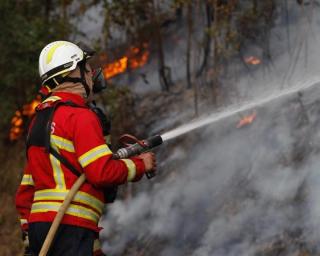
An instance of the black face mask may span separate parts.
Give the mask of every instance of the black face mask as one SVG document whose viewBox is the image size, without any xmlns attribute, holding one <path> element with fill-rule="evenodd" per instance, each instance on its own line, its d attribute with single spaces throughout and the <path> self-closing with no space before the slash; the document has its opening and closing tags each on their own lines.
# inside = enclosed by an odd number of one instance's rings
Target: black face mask
<svg viewBox="0 0 320 256">
<path fill-rule="evenodd" d="M 92 76 L 93 84 L 93 93 L 98 93 L 107 88 L 103 73 L 101 68 L 100 68 L 93 70 L 93 78 Z"/>
</svg>

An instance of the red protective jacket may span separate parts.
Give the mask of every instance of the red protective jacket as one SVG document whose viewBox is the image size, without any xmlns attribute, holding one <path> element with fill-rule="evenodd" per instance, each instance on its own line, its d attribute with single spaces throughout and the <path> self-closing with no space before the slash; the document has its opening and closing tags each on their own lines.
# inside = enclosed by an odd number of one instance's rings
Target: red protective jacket
<svg viewBox="0 0 320 256">
<path fill-rule="evenodd" d="M 56 101 L 71 101 L 82 108 L 63 105 L 57 108 L 54 115 L 51 130 L 50 144 L 78 170 L 86 174 L 87 180 L 79 190 L 63 218 L 62 223 L 88 228 L 96 231 L 100 230 L 97 225 L 105 202 L 102 188 L 109 185 L 121 184 L 131 181 L 139 180 L 143 176 L 145 169 L 143 162 L 140 158 L 134 158 L 118 160 L 113 160 L 111 151 L 105 143 L 100 122 L 94 113 L 86 106 L 84 101 L 80 96 L 69 93 L 56 93 L 38 105 L 38 109 L 48 107 Z M 16 207 L 20 215 L 23 229 L 27 229 L 28 222 L 52 222 L 67 193 L 78 177 L 65 167 L 52 155 L 47 153 L 44 148 L 32 145 L 27 150 L 27 162 L 22 180 L 16 195 Z"/>
</svg>

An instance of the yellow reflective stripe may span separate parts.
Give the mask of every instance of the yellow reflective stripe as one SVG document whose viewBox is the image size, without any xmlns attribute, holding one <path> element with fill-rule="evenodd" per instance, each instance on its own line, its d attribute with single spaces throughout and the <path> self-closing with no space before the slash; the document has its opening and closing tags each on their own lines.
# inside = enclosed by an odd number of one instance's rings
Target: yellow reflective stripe
<svg viewBox="0 0 320 256">
<path fill-rule="evenodd" d="M 74 146 L 72 142 L 72 141 L 66 139 L 62 137 L 60 137 L 56 135 L 51 135 L 50 141 L 52 146 L 56 146 L 57 148 L 65 150 L 69 152 L 75 152 Z"/>
<path fill-rule="evenodd" d="M 34 182 L 32 178 L 32 175 L 30 174 L 24 174 L 21 182 L 21 185 L 27 185 L 34 186 Z"/>
<path fill-rule="evenodd" d="M 99 146 L 98 146 L 85 153 L 81 156 L 79 157 L 79 161 L 81 165 L 83 168 L 85 167 L 94 161 L 103 156 L 112 154 L 112 153 L 108 146 L 104 144 Z"/>
<path fill-rule="evenodd" d="M 48 98 L 41 103 L 45 103 L 49 101 L 54 101 L 52 102 L 59 100 L 61 100 L 61 98 L 57 96 L 52 96 Z"/>
<path fill-rule="evenodd" d="M 60 164 L 60 161 L 57 159 L 51 154 L 49 155 L 51 164 L 53 169 L 53 174 L 56 185 L 56 189 L 66 189 L 64 174 Z M 60 153 L 57 147 L 53 146 L 54 149 Z"/>
<path fill-rule="evenodd" d="M 49 64 L 52 60 L 54 54 L 57 48 L 59 48 L 61 46 L 67 44 L 64 42 L 59 42 L 57 43 L 52 45 L 48 51 L 46 58 L 46 64 Z"/>
<path fill-rule="evenodd" d="M 21 225 L 28 224 L 28 223 L 27 219 L 20 219 L 20 223 Z"/>
<path fill-rule="evenodd" d="M 90 220 L 96 223 L 97 223 L 100 217 L 100 215 L 94 211 L 85 207 L 73 204 L 70 204 L 69 208 L 67 209 L 66 214 L 86 219 Z M 37 202 L 32 204 L 31 213 L 42 213 L 52 211 L 57 212 L 59 209 L 62 203 L 58 202 Z"/>
<path fill-rule="evenodd" d="M 73 200 L 73 202 L 78 202 L 89 206 L 93 208 L 98 211 L 101 215 L 102 214 L 104 203 L 98 199 L 91 195 L 82 191 L 78 191 Z M 61 190 L 47 189 L 45 190 L 40 190 L 35 192 L 34 197 L 34 201 L 55 200 L 64 200 L 69 190 Z"/>
<path fill-rule="evenodd" d="M 128 159 L 119 159 L 122 161 L 126 164 L 128 171 L 127 181 L 131 181 L 135 178 L 136 174 L 136 166 L 134 162 L 132 160 Z"/>
</svg>

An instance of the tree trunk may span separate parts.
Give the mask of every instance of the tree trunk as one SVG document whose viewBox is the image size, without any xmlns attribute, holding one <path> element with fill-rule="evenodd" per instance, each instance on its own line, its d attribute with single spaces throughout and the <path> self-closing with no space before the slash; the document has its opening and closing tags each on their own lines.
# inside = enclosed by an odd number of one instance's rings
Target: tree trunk
<svg viewBox="0 0 320 256">
<path fill-rule="evenodd" d="M 205 8 L 206 8 L 206 18 L 207 20 L 205 36 L 205 43 L 203 55 L 203 60 L 201 65 L 196 75 L 197 78 L 201 76 L 207 65 L 208 58 L 210 54 L 211 48 L 211 36 L 209 33 L 210 30 L 212 25 L 212 20 L 214 19 L 213 14 L 212 8 L 208 0 L 207 0 Z"/>
<path fill-rule="evenodd" d="M 159 9 L 156 2 L 158 0 L 154 0 L 152 3 L 153 21 L 155 28 L 155 34 L 158 51 L 158 66 L 160 82 L 161 86 L 163 90 L 168 91 L 170 90 L 171 82 L 170 72 L 171 72 L 170 68 L 165 65 L 165 60 L 163 48 L 163 42 L 161 33 L 161 29 L 159 20 L 158 11 Z"/>
<path fill-rule="evenodd" d="M 189 89 L 192 87 L 190 66 L 191 58 L 192 39 L 191 36 L 193 27 L 192 26 L 192 4 L 190 1 L 187 5 L 187 14 L 188 30 L 187 41 L 186 60 L 186 66 L 187 84 L 187 88 Z"/>
<path fill-rule="evenodd" d="M 219 37 L 218 28 L 219 30 L 218 23 L 218 0 L 214 0 L 214 25 L 213 23 L 214 29 L 213 42 L 214 46 L 213 53 L 213 64 L 214 72 L 212 82 L 212 90 L 213 104 L 216 104 L 217 102 L 217 93 L 218 78 L 217 80 L 218 72 L 218 63 L 219 59 L 218 44 L 218 35 Z"/>
</svg>

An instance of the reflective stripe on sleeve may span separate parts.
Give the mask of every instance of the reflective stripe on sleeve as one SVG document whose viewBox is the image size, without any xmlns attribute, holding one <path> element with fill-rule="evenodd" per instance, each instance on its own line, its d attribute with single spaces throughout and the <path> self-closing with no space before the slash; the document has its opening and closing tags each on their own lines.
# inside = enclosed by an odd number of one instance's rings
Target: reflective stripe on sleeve
<svg viewBox="0 0 320 256">
<path fill-rule="evenodd" d="M 73 204 L 71 204 L 66 212 L 66 214 L 86 219 L 93 221 L 94 223 L 98 223 L 98 221 L 100 217 L 101 216 L 94 211 L 85 207 Z M 42 213 L 52 211 L 57 212 L 59 209 L 62 203 L 58 202 L 36 202 L 32 204 L 31 213 Z"/>
<path fill-rule="evenodd" d="M 112 152 L 107 145 L 103 144 L 103 145 L 98 146 L 90 150 L 79 157 L 79 162 L 83 168 L 85 167 L 99 158 L 104 156 L 112 154 Z"/>
<path fill-rule="evenodd" d="M 126 164 L 128 171 L 127 181 L 131 181 L 135 178 L 136 174 L 136 166 L 134 162 L 132 160 L 128 159 L 119 159 L 122 161 Z"/>
<path fill-rule="evenodd" d="M 72 142 L 72 141 L 66 139 L 62 137 L 60 137 L 56 135 L 51 135 L 50 141 L 52 146 L 56 146 L 57 148 L 65 150 L 69 152 L 75 152 L 74 146 Z"/>
<path fill-rule="evenodd" d="M 44 190 L 40 190 L 35 192 L 34 197 L 34 201 L 46 201 L 59 200 L 63 201 L 69 191 L 70 190 L 60 190 L 50 189 L 46 189 Z M 102 214 L 104 203 L 98 199 L 91 195 L 82 191 L 78 191 L 75 196 L 73 200 L 73 202 L 77 202 L 91 207 L 97 211 L 98 213 Z"/>
<path fill-rule="evenodd" d="M 21 182 L 21 185 L 27 185 L 34 186 L 34 182 L 32 178 L 32 175 L 30 174 L 24 174 Z"/>
</svg>

